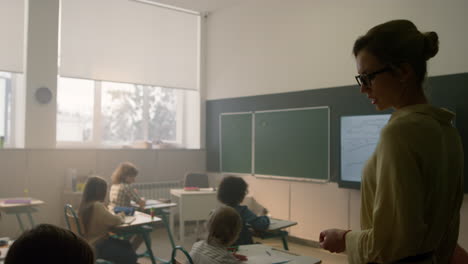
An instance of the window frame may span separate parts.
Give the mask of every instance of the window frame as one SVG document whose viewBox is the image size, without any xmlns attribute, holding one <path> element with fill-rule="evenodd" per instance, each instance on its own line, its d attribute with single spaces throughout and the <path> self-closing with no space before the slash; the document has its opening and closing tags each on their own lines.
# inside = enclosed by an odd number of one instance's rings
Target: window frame
<svg viewBox="0 0 468 264">
<path fill-rule="evenodd" d="M 91 80 L 94 84 L 94 92 L 92 132 L 91 139 L 90 141 L 83 141 L 79 142 L 75 141 L 60 141 L 56 139 L 56 148 L 77 148 L 81 149 L 86 148 L 111 149 L 119 149 L 129 145 L 113 144 L 106 144 L 102 139 L 103 130 L 102 125 L 103 120 L 102 115 L 102 81 L 98 80 Z M 176 98 L 176 140 L 174 141 L 165 140 L 164 143 L 179 145 L 185 147 L 183 136 L 185 117 L 184 118 L 185 102 L 185 95 L 183 90 L 175 89 L 177 90 L 175 94 Z M 148 140 L 149 132 L 149 119 L 144 119 L 150 115 L 143 115 L 143 126 L 147 130 L 143 132 L 145 141 Z M 152 87 L 156 88 L 159 86 L 142 85 L 145 92 L 146 90 Z M 145 97 L 149 94 L 144 92 L 145 96 L 143 101 L 147 102 L 149 100 Z M 147 113 L 149 105 L 147 103 L 145 109 Z M 68 77 L 58 76 L 58 78 L 70 78 Z M 170 88 L 160 87 L 164 89 L 172 89 Z M 133 85 L 141 85 L 139 84 L 130 84 Z M 58 108 L 57 110 L 57 116 L 58 114 Z M 57 125 L 58 127 L 58 120 Z"/>
</svg>

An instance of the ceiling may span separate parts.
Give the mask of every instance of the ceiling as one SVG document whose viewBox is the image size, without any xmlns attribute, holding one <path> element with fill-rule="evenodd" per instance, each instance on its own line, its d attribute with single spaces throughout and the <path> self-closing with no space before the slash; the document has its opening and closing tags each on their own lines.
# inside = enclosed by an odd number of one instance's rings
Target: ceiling
<svg viewBox="0 0 468 264">
<path fill-rule="evenodd" d="M 151 1 L 158 2 L 164 4 L 182 8 L 185 9 L 201 12 L 212 12 L 216 10 L 224 8 L 244 2 L 246 0 L 149 0 Z"/>
</svg>

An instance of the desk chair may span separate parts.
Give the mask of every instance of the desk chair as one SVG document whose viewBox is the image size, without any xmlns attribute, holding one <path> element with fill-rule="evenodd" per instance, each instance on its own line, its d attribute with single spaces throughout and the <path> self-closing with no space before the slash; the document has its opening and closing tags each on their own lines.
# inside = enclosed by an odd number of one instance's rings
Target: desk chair
<svg viewBox="0 0 468 264">
<path fill-rule="evenodd" d="M 76 234 L 77 234 L 82 237 L 83 237 L 83 233 L 82 232 L 83 228 L 81 222 L 78 217 L 75 211 L 70 204 L 66 204 L 64 208 L 65 219 L 68 229 Z M 102 259 L 97 259 L 96 262 L 98 264 L 113 264 L 113 262 Z"/>
<path fill-rule="evenodd" d="M 128 239 L 136 234 L 141 235 L 147 248 L 147 250 L 141 254 L 136 255 L 139 258 L 146 257 L 150 258 L 153 264 L 156 264 L 156 259 L 164 264 L 170 264 L 165 260 L 154 256 L 151 250 L 151 240 L 150 233 L 152 232 L 152 228 L 149 226 L 142 226 L 140 227 L 136 227 L 124 232 L 119 232 L 116 236 L 124 239 Z M 75 211 L 70 204 L 66 204 L 64 210 L 66 223 L 69 230 L 83 237 L 82 229 L 83 230 L 82 224 L 77 215 Z M 113 262 L 101 259 L 97 259 L 96 263 L 101 264 L 113 264 Z"/>
<path fill-rule="evenodd" d="M 209 187 L 208 176 L 207 174 L 203 173 L 187 173 L 184 178 L 184 187 L 192 187 L 207 188 Z"/>
<path fill-rule="evenodd" d="M 178 250 L 182 252 L 185 256 L 188 261 L 189 264 L 194 264 L 194 263 L 191 257 L 187 251 L 181 246 L 177 246 L 173 248 L 171 256 L 171 264 L 181 264 L 184 262 L 181 262 L 176 259 L 176 255 Z"/>
</svg>

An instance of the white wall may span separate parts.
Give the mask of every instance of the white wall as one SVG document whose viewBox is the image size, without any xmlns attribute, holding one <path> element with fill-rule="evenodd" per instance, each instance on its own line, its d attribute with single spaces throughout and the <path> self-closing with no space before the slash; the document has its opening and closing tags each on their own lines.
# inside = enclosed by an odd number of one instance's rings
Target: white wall
<svg viewBox="0 0 468 264">
<path fill-rule="evenodd" d="M 306 0 L 250 0 L 230 8 L 218 10 L 209 15 L 207 22 L 207 99 L 215 99 L 331 87 L 354 84 L 356 71 L 351 51 L 354 41 L 374 25 L 393 19 L 410 19 L 423 31 L 436 31 L 440 38 L 440 53 L 429 63 L 429 75 L 438 75 L 464 72 L 468 72 L 468 61 L 464 54 L 468 45 L 468 34 L 464 33 L 468 24 L 468 18 L 465 13 L 468 8 L 468 1 L 462 0 L 439 1 L 435 0 L 407 0 L 384 1 L 363 0 L 357 1 L 317 0 L 312 1 Z"/>
<path fill-rule="evenodd" d="M 440 38 L 440 52 L 429 64 L 429 75 L 438 75 L 468 72 L 468 62 L 464 53 L 468 44 L 468 34 L 464 33 L 468 24 L 468 18 L 465 14 L 468 9 L 468 1 L 458 0 L 443 1 L 431 0 L 406 0 L 384 1 L 363 0 L 357 1 L 320 0 L 313 1 L 304 0 L 251 0 L 235 6 L 213 12 L 207 19 L 207 87 L 206 96 L 207 100 L 332 87 L 354 84 L 355 66 L 351 51 L 355 39 L 377 24 L 393 19 L 410 19 L 423 31 L 436 31 Z M 249 176 L 245 176 L 250 185 L 250 192 L 257 200 L 268 208 L 274 216 L 298 221 L 299 225 L 291 229 L 291 235 L 306 239 L 317 240 L 320 230 L 333 227 L 359 229 L 360 191 L 338 188 L 336 183 L 321 184 L 305 183 L 260 179 Z M 465 201 L 462 210 L 462 221 L 459 241 L 463 247 L 468 248 L 468 206 Z"/>
<path fill-rule="evenodd" d="M 51 150 L 0 150 L 0 168 L 2 168 L 0 175 L 0 198 L 7 197 L 16 197 L 23 196 L 25 188 L 29 189 L 30 196 L 46 202 L 34 216 L 36 223 L 48 223 L 60 225 L 63 220 L 63 208 L 65 203 L 63 195 L 66 172 L 67 168 L 76 168 L 79 174 L 86 174 L 92 171 L 110 181 L 110 175 L 119 163 L 125 161 L 133 162 L 139 170 L 139 174 L 135 181 L 140 182 L 150 182 L 176 180 L 181 180 L 187 171 L 205 171 L 205 160 L 206 154 L 204 150 Z M 18 236 L 20 232 L 18 223 L 13 215 L 3 215 L 0 221 L 0 237 L 7 236 L 14 237 Z M 27 218 L 23 215 L 23 222 L 28 223 Z"/>
</svg>

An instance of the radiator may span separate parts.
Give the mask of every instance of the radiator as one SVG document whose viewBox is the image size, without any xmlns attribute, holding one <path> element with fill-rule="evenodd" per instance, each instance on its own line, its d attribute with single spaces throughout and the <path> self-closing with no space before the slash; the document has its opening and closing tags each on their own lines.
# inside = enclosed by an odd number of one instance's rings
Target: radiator
<svg viewBox="0 0 468 264">
<path fill-rule="evenodd" d="M 147 200 L 151 199 L 155 200 L 163 198 L 164 199 L 170 199 L 170 189 L 178 189 L 182 188 L 182 181 L 168 181 L 164 182 L 160 182 L 140 183 L 135 183 L 131 185 L 136 188 L 140 196 L 145 198 Z"/>
</svg>

